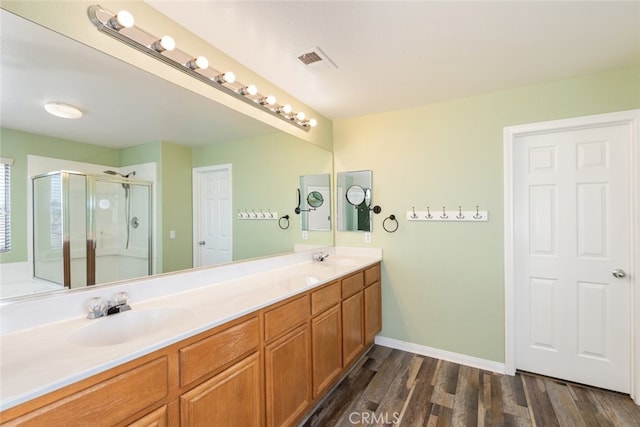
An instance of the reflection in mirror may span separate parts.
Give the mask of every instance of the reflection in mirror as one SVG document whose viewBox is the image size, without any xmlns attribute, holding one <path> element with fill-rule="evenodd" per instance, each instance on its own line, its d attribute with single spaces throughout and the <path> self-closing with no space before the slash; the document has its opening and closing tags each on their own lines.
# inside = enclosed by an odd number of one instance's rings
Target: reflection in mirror
<svg viewBox="0 0 640 427">
<path fill-rule="evenodd" d="M 151 239 L 153 228 L 151 206 L 151 182 L 130 179 L 110 170 L 112 176 L 91 175 L 86 173 L 59 171 L 33 177 L 33 243 L 34 277 L 52 282 L 68 288 L 75 288 L 145 276 L 152 274 Z"/>
<path fill-rule="evenodd" d="M 314 209 L 318 208 L 323 205 L 324 200 L 323 196 L 320 192 L 316 191 L 313 191 L 308 194 L 307 198 L 307 202 L 310 207 Z"/>
<path fill-rule="evenodd" d="M 330 174 L 321 174 L 317 175 L 305 175 L 300 177 L 300 193 L 306 196 L 299 201 L 299 206 L 295 212 L 301 214 L 301 229 L 308 231 L 330 231 L 331 227 L 330 214 L 331 216 L 330 195 Z"/>
<path fill-rule="evenodd" d="M 0 28 L 2 43 L 1 72 L 0 158 L 10 160 L 11 249 L 0 253 L 0 298 L 3 304 L 20 294 L 23 300 L 33 294 L 56 291 L 61 285 L 34 279 L 31 177 L 57 170 L 73 170 L 115 179 L 104 174 L 105 169 L 126 173 L 136 169 L 136 180 L 152 181 L 152 243 L 153 274 L 184 270 L 193 267 L 193 237 L 192 168 L 228 163 L 233 165 L 231 217 L 240 209 L 270 209 L 282 216 L 292 213 L 291 198 L 301 174 L 311 171 L 330 175 L 334 172 L 331 152 L 230 109 L 225 106 L 6 11 L 0 8 Z M 299 234 L 279 228 L 277 221 L 234 221 L 232 227 L 233 261 L 291 252 L 296 244 L 333 245 L 332 233 L 310 234 L 307 241 L 301 243 Z M 146 216 L 133 211 L 139 198 L 133 186 L 129 194 L 132 204 L 128 225 L 130 242 L 126 248 L 126 231 L 109 247 L 107 228 L 96 254 L 130 255 L 146 246 L 137 240 L 140 231 L 147 228 Z M 42 94 L 52 92 L 81 104 L 85 113 L 82 118 L 70 122 L 47 115 L 40 101 Z M 116 197 L 96 194 L 95 209 L 106 216 L 117 211 L 119 216 L 126 215 L 126 192 L 123 186 L 115 183 Z M 114 269 L 99 263 L 96 267 L 96 283 L 108 283 L 119 279 Z M 319 190 L 324 199 L 320 211 L 330 204 L 328 195 Z M 272 167 L 281 161 L 291 166 L 286 168 Z"/>
<path fill-rule="evenodd" d="M 347 190 L 346 194 L 346 198 L 348 202 L 352 205 L 357 207 L 365 201 L 365 190 L 359 185 L 351 185 Z"/>
<path fill-rule="evenodd" d="M 372 191 L 372 174 L 370 170 L 365 171 L 343 172 L 337 174 L 337 195 L 338 231 L 361 231 L 370 232 L 372 220 L 371 217 Z"/>
</svg>

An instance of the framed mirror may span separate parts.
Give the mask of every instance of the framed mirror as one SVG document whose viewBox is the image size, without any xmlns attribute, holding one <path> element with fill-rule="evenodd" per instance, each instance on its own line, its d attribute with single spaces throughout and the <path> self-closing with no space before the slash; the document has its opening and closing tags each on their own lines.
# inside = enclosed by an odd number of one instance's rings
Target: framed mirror
<svg viewBox="0 0 640 427">
<path fill-rule="evenodd" d="M 300 187 L 298 191 L 298 206 L 295 211 L 301 215 L 301 229 L 304 231 L 331 231 L 331 225 L 330 174 L 318 174 L 316 175 L 306 175 L 300 176 Z"/>
<path fill-rule="evenodd" d="M 370 232 L 372 228 L 372 173 L 369 169 L 364 171 L 344 172 L 338 173 L 336 187 L 337 193 L 336 197 L 337 203 L 337 223 L 338 231 L 359 231 Z"/>
<path fill-rule="evenodd" d="M 182 271 L 193 267 L 193 244 L 201 239 L 193 235 L 192 169 L 226 163 L 233 165 L 229 215 L 232 219 L 231 241 L 234 261 L 291 252 L 296 244 L 333 245 L 333 233 L 310 234 L 306 242 L 294 231 L 298 226 L 291 195 L 298 189 L 298 179 L 304 172 L 333 175 L 333 156 L 331 152 L 231 109 L 134 66 L 0 8 L 0 29 L 3 46 L 2 61 L 0 135 L 0 158 L 11 159 L 10 198 L 11 202 L 10 249 L 0 253 L 0 300 L 31 298 L 47 292 L 67 292 L 47 281 L 33 280 L 33 224 L 31 204 L 31 176 L 58 170 L 69 170 L 104 175 L 105 169 L 122 172 L 137 171 L 136 178 L 152 181 L 154 229 L 152 233 L 153 274 Z M 84 117 L 70 122 L 47 115 L 39 99 L 51 91 L 84 107 Z M 278 227 L 278 221 L 243 221 L 236 218 L 237 212 L 251 209 L 277 212 L 279 216 L 292 215 L 292 227 L 286 231 Z M 119 247 L 126 248 L 126 229 Z M 331 204 L 323 192 L 324 201 L 320 209 Z M 125 200 L 124 188 L 118 183 L 117 187 Z M 273 167 L 282 162 L 288 164 L 287 168 Z M 315 196 L 310 203 L 320 203 Z"/>
</svg>

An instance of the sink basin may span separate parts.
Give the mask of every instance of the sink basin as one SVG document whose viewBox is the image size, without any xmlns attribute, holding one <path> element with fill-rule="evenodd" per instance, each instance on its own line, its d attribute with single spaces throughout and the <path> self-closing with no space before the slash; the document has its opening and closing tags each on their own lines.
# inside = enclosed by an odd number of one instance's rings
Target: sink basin
<svg viewBox="0 0 640 427">
<path fill-rule="evenodd" d="M 134 307 L 133 310 L 97 319 L 71 333 L 67 340 L 72 344 L 91 347 L 117 345 L 153 335 L 180 325 L 185 320 L 190 318 L 193 314 L 190 310 L 179 308 L 161 308 L 136 311 Z"/>
<path fill-rule="evenodd" d="M 324 261 L 318 263 L 318 264 L 323 265 L 339 267 L 347 267 L 351 266 L 356 265 L 357 261 L 358 260 L 347 258 L 329 258 Z"/>
</svg>

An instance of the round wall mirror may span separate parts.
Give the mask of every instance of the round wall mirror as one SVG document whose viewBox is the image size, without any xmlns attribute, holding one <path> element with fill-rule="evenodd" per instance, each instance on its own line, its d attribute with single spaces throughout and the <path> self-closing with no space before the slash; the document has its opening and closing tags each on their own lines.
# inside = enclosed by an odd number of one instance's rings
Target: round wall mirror
<svg viewBox="0 0 640 427">
<path fill-rule="evenodd" d="M 307 198 L 307 202 L 310 207 L 315 208 L 321 207 L 324 201 L 323 195 L 319 192 L 317 191 L 313 191 L 308 194 Z"/>
<path fill-rule="evenodd" d="M 365 201 L 365 190 L 361 186 L 357 185 L 352 185 L 347 189 L 346 196 L 347 201 L 351 204 L 355 206 L 359 206 L 361 204 Z"/>
</svg>

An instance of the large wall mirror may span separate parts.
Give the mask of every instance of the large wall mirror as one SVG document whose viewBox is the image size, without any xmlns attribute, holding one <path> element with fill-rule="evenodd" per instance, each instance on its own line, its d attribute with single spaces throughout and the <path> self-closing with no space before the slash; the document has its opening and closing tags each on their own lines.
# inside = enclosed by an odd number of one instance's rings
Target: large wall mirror
<svg viewBox="0 0 640 427">
<path fill-rule="evenodd" d="M 336 186 L 337 194 L 337 211 L 338 215 L 337 222 L 339 231 L 359 231 L 370 232 L 372 228 L 373 203 L 372 180 L 372 173 L 369 169 L 364 171 L 342 172 L 337 174 L 337 182 Z"/>
<path fill-rule="evenodd" d="M 300 187 L 298 193 L 298 206 L 295 211 L 301 215 L 301 229 L 304 231 L 331 231 L 331 205 L 330 174 L 317 174 L 315 175 L 305 175 L 300 177 Z"/>
<path fill-rule="evenodd" d="M 193 232 L 193 208 L 192 184 L 193 168 L 232 164 L 231 230 L 233 261 L 291 252 L 296 244 L 333 244 L 333 233 L 311 234 L 305 242 L 300 235 L 300 217 L 293 213 L 292 195 L 297 191 L 300 175 L 308 174 L 333 175 L 333 156 L 331 152 L 232 110 L 209 99 L 6 11 L 0 8 L 0 27 L 2 43 L 2 61 L 0 135 L 0 157 L 11 162 L 10 201 L 10 250 L 0 253 L 0 297 L 5 303 L 10 298 L 51 291 L 67 291 L 49 283 L 33 284 L 33 224 L 30 189 L 32 175 L 64 170 L 103 175 L 107 169 L 123 176 L 137 170 L 135 178 L 153 183 L 152 212 L 154 228 L 152 234 L 153 274 L 184 270 L 193 266 L 193 247 L 198 241 Z M 42 107 L 46 100 L 78 104 L 84 114 L 79 120 L 64 120 L 48 115 Z M 280 228 L 277 221 L 242 221 L 235 213 L 246 210 L 269 211 L 291 216 L 291 226 L 287 229 Z M 120 183 L 116 186 L 125 198 L 127 188 Z M 284 162 L 288 168 L 276 167 Z"/>
</svg>

